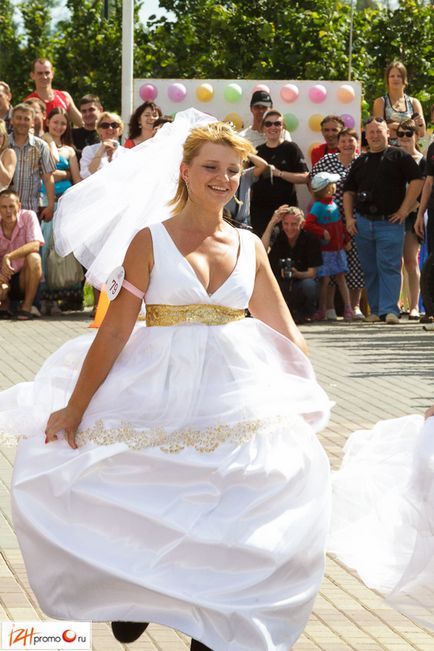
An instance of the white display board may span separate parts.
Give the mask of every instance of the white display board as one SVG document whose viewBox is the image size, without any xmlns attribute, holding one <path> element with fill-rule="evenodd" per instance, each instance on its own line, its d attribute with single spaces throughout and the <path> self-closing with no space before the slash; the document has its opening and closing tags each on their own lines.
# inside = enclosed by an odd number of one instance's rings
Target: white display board
<svg viewBox="0 0 434 651">
<path fill-rule="evenodd" d="M 164 114 L 172 115 L 191 106 L 210 114 L 217 118 L 232 121 L 238 129 L 251 124 L 250 101 L 253 91 L 261 89 L 270 93 L 274 107 L 284 114 L 286 128 L 291 134 L 293 141 L 297 143 L 305 154 L 308 163 L 310 163 L 310 151 L 313 146 L 323 141 L 320 130 L 320 123 L 324 116 L 334 114 L 341 116 L 348 127 L 353 127 L 360 132 L 361 110 L 361 86 L 360 82 L 335 81 L 261 80 L 183 79 L 149 79 L 135 79 L 134 84 L 134 107 L 136 108 L 145 100 L 153 101 L 160 106 Z"/>
</svg>

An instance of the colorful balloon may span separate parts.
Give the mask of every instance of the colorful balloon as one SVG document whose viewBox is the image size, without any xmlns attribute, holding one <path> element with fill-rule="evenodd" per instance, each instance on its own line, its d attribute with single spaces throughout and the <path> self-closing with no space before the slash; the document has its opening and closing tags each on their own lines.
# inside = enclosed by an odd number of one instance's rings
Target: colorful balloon
<svg viewBox="0 0 434 651">
<path fill-rule="evenodd" d="M 209 83 L 202 83 L 196 90 L 196 95 L 199 101 L 206 102 L 211 101 L 214 95 L 214 90 L 211 84 Z"/>
<path fill-rule="evenodd" d="M 320 84 L 316 84 L 309 89 L 308 94 L 310 100 L 315 103 L 321 103 L 326 99 L 327 95 L 327 90 L 324 86 Z"/>
<path fill-rule="evenodd" d="M 243 120 L 241 116 L 237 113 L 236 112 L 232 112 L 230 113 L 229 113 L 225 116 L 223 121 L 226 122 L 232 123 L 237 131 L 240 131 L 243 127 Z"/>
<path fill-rule="evenodd" d="M 343 121 L 346 128 L 354 128 L 355 124 L 355 120 L 352 115 L 347 114 L 343 114 L 342 113 L 341 118 Z"/>
<path fill-rule="evenodd" d="M 252 94 L 257 91 L 261 90 L 266 92 L 270 94 L 270 88 L 265 84 L 260 83 L 255 86 L 252 91 Z"/>
<path fill-rule="evenodd" d="M 337 96 L 338 100 L 344 103 L 349 103 L 355 99 L 355 92 L 353 87 L 348 84 L 342 84 L 337 91 Z"/>
<path fill-rule="evenodd" d="M 140 97 L 144 102 L 147 101 L 154 101 L 158 95 L 158 91 L 156 87 L 152 84 L 143 84 L 139 89 L 139 93 Z"/>
<path fill-rule="evenodd" d="M 175 82 L 168 87 L 168 96 L 171 101 L 176 102 L 180 102 L 184 100 L 187 94 L 187 90 L 183 83 Z"/>
<path fill-rule="evenodd" d="M 297 86 L 293 84 L 286 84 L 281 88 L 280 93 L 281 98 L 286 102 L 292 102 L 298 99 L 299 94 L 299 90 Z"/>
<path fill-rule="evenodd" d="M 292 113 L 288 113 L 284 115 L 284 121 L 285 127 L 287 131 L 292 132 L 296 130 L 299 125 L 299 121 L 297 117 L 297 116 Z"/>
<path fill-rule="evenodd" d="M 324 117 L 322 114 L 312 114 L 309 119 L 308 122 L 310 129 L 314 131 L 319 132 L 321 131 L 321 124 L 320 124 Z"/>
<path fill-rule="evenodd" d="M 229 83 L 224 90 L 224 96 L 225 100 L 229 102 L 234 103 L 240 100 L 242 96 L 243 92 L 242 88 L 239 84 L 235 83 Z"/>
</svg>

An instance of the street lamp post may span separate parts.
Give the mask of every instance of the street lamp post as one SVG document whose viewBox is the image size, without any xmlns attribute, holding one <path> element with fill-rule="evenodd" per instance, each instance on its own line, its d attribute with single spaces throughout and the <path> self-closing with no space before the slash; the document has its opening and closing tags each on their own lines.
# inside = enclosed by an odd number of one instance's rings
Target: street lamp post
<svg viewBox="0 0 434 651">
<path fill-rule="evenodd" d="M 121 91 L 122 103 L 122 117 L 124 124 L 128 124 L 129 119 L 132 112 L 133 104 L 133 58 L 134 36 L 134 0 L 123 0 L 122 9 L 122 72 L 121 79 L 122 87 Z"/>
</svg>

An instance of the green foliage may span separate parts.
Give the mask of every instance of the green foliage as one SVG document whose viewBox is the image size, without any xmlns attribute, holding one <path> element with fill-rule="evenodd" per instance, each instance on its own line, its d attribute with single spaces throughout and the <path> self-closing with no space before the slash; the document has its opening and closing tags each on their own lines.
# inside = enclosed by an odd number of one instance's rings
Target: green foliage
<svg viewBox="0 0 434 651">
<path fill-rule="evenodd" d="M 171 13 L 160 17 L 151 17 L 146 26 L 137 19 L 141 1 L 136 3 L 135 40 L 135 77 L 323 79 L 346 79 L 348 75 L 348 54 L 351 11 L 349 0 L 295 0 L 291 2 L 274 0 L 160 0 L 161 7 Z M 55 87 L 67 89 L 77 100 L 86 92 L 97 92 L 107 108 L 120 110 L 122 0 L 111 0 L 108 18 L 103 15 L 104 0 L 67 0 L 68 16 L 53 27 L 50 18 L 55 0 L 21 0 L 18 4 L 22 28 L 18 31 L 11 0 L 0 0 L 0 78 L 6 79 L 14 89 L 15 98 L 19 99 L 31 89 L 28 77 L 31 61 L 41 54 L 53 60 L 56 68 Z M 398 7 L 391 10 L 373 0 L 355 0 L 352 70 L 352 78 L 362 82 L 369 106 L 374 98 L 384 93 L 383 71 L 388 62 L 399 57 L 409 70 L 409 92 L 418 97 L 427 110 L 434 94 L 434 38 L 434 13 L 430 4 L 420 0 L 400 0 Z"/>
</svg>

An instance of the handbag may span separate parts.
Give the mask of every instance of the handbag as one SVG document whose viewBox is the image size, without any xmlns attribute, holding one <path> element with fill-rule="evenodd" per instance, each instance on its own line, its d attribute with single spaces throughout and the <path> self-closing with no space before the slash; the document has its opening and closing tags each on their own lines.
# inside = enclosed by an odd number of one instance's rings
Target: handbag
<svg viewBox="0 0 434 651">
<path fill-rule="evenodd" d="M 63 257 L 56 252 L 54 244 L 54 237 L 52 232 L 49 242 L 49 245 L 46 260 L 46 271 L 45 278 L 48 289 L 53 290 L 63 289 L 72 286 L 81 284 L 84 278 L 83 270 L 81 265 L 71 253 Z"/>
</svg>

